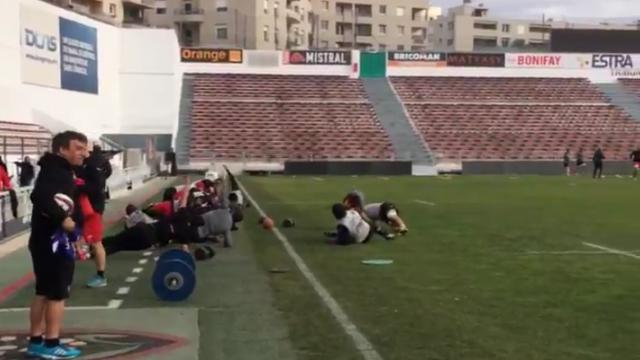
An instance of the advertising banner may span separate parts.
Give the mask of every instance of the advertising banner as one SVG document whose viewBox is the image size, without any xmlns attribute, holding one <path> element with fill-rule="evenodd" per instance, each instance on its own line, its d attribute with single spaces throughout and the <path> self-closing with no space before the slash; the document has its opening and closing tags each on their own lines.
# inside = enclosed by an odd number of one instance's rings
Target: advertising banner
<svg viewBox="0 0 640 360">
<path fill-rule="evenodd" d="M 224 49 L 202 48 L 182 48 L 180 54 L 181 62 L 194 63 L 229 63 L 236 64 L 243 63 L 243 50 L 239 49 Z"/>
<path fill-rule="evenodd" d="M 542 53 L 510 53 L 506 55 L 505 66 L 509 68 L 517 68 L 570 69 L 582 69 L 591 68 L 591 56 L 587 54 L 564 54 Z"/>
<path fill-rule="evenodd" d="M 59 17 L 24 6 L 20 10 L 21 77 L 23 83 L 83 92 L 97 94 L 98 88 L 97 30 L 93 27 L 87 26 L 65 18 Z"/>
<path fill-rule="evenodd" d="M 442 52 L 414 52 L 392 51 L 388 53 L 388 65 L 398 67 L 442 67 L 447 66 L 447 54 Z"/>
<path fill-rule="evenodd" d="M 447 66 L 462 67 L 505 67 L 505 54 L 501 53 L 499 54 L 495 53 L 447 53 Z"/>
<path fill-rule="evenodd" d="M 316 51 L 283 51 L 283 64 L 300 65 L 351 65 L 352 60 L 351 57 L 351 51 L 328 50 L 324 51 L 314 50 Z"/>
</svg>

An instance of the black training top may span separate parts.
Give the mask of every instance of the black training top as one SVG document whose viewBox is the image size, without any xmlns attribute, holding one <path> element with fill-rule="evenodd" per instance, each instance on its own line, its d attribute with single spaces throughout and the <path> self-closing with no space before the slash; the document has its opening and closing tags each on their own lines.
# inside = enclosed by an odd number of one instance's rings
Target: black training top
<svg viewBox="0 0 640 360">
<path fill-rule="evenodd" d="M 66 195 L 73 199 L 75 189 L 74 174 L 71 164 L 65 159 L 57 155 L 47 153 L 39 160 L 40 171 L 36 180 L 34 188 L 31 194 L 31 200 L 33 204 L 33 208 L 31 220 L 31 234 L 29 242 L 30 246 L 37 245 L 41 246 L 49 244 L 50 238 L 60 227 L 63 221 L 68 215 L 57 203 L 54 198 L 56 194 L 61 193 Z"/>
<path fill-rule="evenodd" d="M 630 154 L 630 158 L 634 161 L 632 162 L 640 162 L 640 150 L 635 150 Z"/>
</svg>

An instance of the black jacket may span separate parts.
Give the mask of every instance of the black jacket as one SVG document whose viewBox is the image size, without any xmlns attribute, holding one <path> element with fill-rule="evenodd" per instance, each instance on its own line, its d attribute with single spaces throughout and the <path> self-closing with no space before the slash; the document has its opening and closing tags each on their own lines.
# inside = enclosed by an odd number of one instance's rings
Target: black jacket
<svg viewBox="0 0 640 360">
<path fill-rule="evenodd" d="M 102 153 L 94 151 L 85 161 L 84 167 L 77 171 L 79 177 L 86 181 L 82 190 L 88 196 L 94 210 L 102 215 L 105 209 L 106 197 L 105 191 L 106 185 L 106 180 L 112 175 L 112 169 L 110 163 Z"/>
<path fill-rule="evenodd" d="M 32 180 L 35 175 L 35 171 L 33 165 L 29 162 L 24 161 L 26 162 L 16 162 L 16 165 L 20 168 L 19 181 L 20 186 L 28 186 L 29 184 Z"/>
<path fill-rule="evenodd" d="M 39 161 L 40 171 L 36 180 L 34 188 L 31 194 L 31 200 L 33 204 L 31 223 L 30 247 L 36 246 L 40 247 L 49 245 L 51 235 L 60 228 L 63 221 L 69 215 L 58 205 L 54 199 L 55 194 L 60 193 L 64 194 L 73 199 L 75 188 L 74 175 L 72 167 L 70 163 L 62 157 L 47 152 Z"/>
</svg>

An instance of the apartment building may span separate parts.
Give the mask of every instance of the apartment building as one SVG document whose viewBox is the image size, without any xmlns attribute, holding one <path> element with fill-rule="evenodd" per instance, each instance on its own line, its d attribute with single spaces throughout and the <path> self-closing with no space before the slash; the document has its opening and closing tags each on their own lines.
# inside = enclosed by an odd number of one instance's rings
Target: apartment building
<svg viewBox="0 0 640 360">
<path fill-rule="evenodd" d="M 313 10 L 311 46 L 315 48 L 351 48 L 381 50 L 428 50 L 427 33 L 429 19 L 439 15 L 438 8 L 430 8 L 427 0 L 311 0 L 311 5 Z"/>
<path fill-rule="evenodd" d="M 131 27 L 144 26 L 144 12 L 153 8 L 155 0 L 43 0 L 46 2 L 77 12 L 103 22 L 109 23 L 118 26 Z"/>
<path fill-rule="evenodd" d="M 156 0 L 155 8 L 145 12 L 145 20 L 150 26 L 175 28 L 180 42 L 183 46 L 202 47 L 243 48 L 268 50 L 290 48 L 307 48 L 309 44 L 311 6 L 308 0 Z"/>
<path fill-rule="evenodd" d="M 558 28 L 597 29 L 633 29 L 635 25 L 604 24 L 600 23 L 583 24 L 564 21 L 556 21 L 552 19 L 543 19 L 542 13 L 539 21 L 497 18 L 490 16 L 489 9 L 482 4 L 476 5 L 472 4 L 472 0 L 463 0 L 461 5 L 448 9 L 447 13 L 430 22 L 429 27 L 429 40 L 433 45 L 432 50 L 458 52 L 509 50 L 548 50 L 550 42 L 551 29 Z"/>
</svg>

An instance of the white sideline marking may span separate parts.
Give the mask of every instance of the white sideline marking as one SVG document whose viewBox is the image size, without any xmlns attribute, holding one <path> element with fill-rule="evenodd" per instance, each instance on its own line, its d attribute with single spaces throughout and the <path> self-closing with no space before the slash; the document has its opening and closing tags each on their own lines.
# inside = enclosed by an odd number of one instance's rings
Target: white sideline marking
<svg viewBox="0 0 640 360">
<path fill-rule="evenodd" d="M 150 251 L 146 251 L 148 252 L 144 252 L 143 255 L 143 256 L 147 257 L 152 255 L 153 253 Z"/>
<path fill-rule="evenodd" d="M 277 227 L 273 227 L 273 232 L 281 243 L 300 271 L 323 301 L 346 333 L 351 337 L 356 347 L 366 360 L 381 360 L 383 359 L 366 337 L 358 329 L 356 325 L 352 322 L 336 300 L 332 296 L 326 288 L 319 281 L 304 261 Z M 263 210 L 248 192 L 241 182 L 237 181 L 239 187 L 253 206 L 258 211 L 261 216 L 267 216 Z"/>
<path fill-rule="evenodd" d="M 141 267 L 137 268 L 133 268 L 132 272 L 135 273 L 141 273 L 143 270 L 143 268 L 139 268 Z"/>
<path fill-rule="evenodd" d="M 117 291 L 116 295 L 125 295 L 129 293 L 130 289 L 129 287 L 120 287 Z"/>
<path fill-rule="evenodd" d="M 312 177 L 313 180 L 318 181 L 324 181 L 324 179 L 319 177 Z"/>
<path fill-rule="evenodd" d="M 110 300 L 106 306 L 65 306 L 65 311 L 88 310 L 106 310 L 115 309 L 119 308 L 122 304 L 124 300 Z M 6 308 L 0 309 L 0 313 L 24 312 L 30 311 L 31 308 L 25 307 L 23 308 Z"/>
<path fill-rule="evenodd" d="M 566 251 L 528 251 L 524 254 L 529 255 L 602 255 L 604 254 L 611 255 L 615 254 L 608 251 L 590 250 L 570 250 Z M 632 252 L 637 252 L 636 250 Z"/>
<path fill-rule="evenodd" d="M 125 282 L 129 283 L 133 283 L 133 282 L 137 281 L 138 278 L 136 277 L 127 277 L 125 280 Z"/>
<path fill-rule="evenodd" d="M 630 252 L 607 247 L 595 244 L 584 242 L 583 241 L 583 245 L 594 248 L 598 249 L 614 254 L 616 254 L 625 256 L 640 260 L 640 255 L 637 255 Z"/>
<path fill-rule="evenodd" d="M 391 179 L 388 177 L 379 177 L 379 179 L 384 181 L 388 181 Z"/>
<path fill-rule="evenodd" d="M 147 263 L 148 261 L 148 259 L 141 259 L 137 262 L 141 265 L 143 265 Z"/>
<path fill-rule="evenodd" d="M 425 205 L 433 206 L 437 205 L 435 203 L 422 200 L 416 199 L 414 199 L 414 202 Z"/>
</svg>

